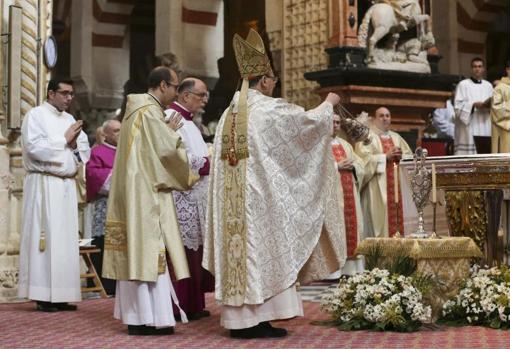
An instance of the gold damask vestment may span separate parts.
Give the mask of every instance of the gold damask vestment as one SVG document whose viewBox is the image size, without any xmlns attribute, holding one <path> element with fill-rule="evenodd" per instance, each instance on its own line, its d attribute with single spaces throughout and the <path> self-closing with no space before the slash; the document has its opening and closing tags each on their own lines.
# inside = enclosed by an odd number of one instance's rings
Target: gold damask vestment
<svg viewBox="0 0 510 349">
<path fill-rule="evenodd" d="M 177 280 L 189 277 L 189 273 L 171 190 L 189 190 L 198 177 L 189 168 L 185 147 L 177 133 L 172 130 L 164 123 L 164 111 L 155 98 L 148 94 L 128 95 L 126 113 L 122 125 L 112 176 L 112 182 L 108 202 L 103 269 L 103 277 L 119 280 L 132 280 L 155 282 L 161 268 L 165 268 L 165 248 L 169 254 Z"/>
</svg>

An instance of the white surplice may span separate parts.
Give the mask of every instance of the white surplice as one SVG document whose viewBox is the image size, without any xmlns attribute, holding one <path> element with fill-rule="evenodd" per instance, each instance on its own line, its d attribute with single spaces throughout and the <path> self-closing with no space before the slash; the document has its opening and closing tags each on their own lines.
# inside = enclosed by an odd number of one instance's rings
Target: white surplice
<svg viewBox="0 0 510 349">
<path fill-rule="evenodd" d="M 208 181 L 208 175 L 201 176 L 199 181 L 188 191 L 172 191 L 173 195 L 179 222 L 182 239 L 184 246 L 196 252 L 203 242 L 203 236 L 205 232 L 205 225 L 207 201 Z M 182 121 L 183 125 L 177 132 L 181 137 L 185 145 L 189 163 L 191 169 L 197 173 L 205 164 L 209 155 L 207 146 L 200 131 L 193 121 L 183 117 Z M 164 112 L 168 118 L 176 112 L 171 107 Z M 181 108 L 185 109 L 182 105 L 178 104 Z"/>
<path fill-rule="evenodd" d="M 476 150 L 473 136 L 491 136 L 491 129 L 490 108 L 477 109 L 472 105 L 476 102 L 485 102 L 488 98 L 492 97 L 493 91 L 492 85 L 487 81 L 482 79 L 480 83 L 476 83 L 471 79 L 464 79 L 458 85 L 455 94 L 455 99 L 454 103 L 455 111 L 455 154 L 459 155 L 476 154 Z"/>
<path fill-rule="evenodd" d="M 121 320 L 125 325 L 145 325 L 159 327 L 166 327 L 175 326 L 176 322 L 173 314 L 171 294 L 173 293 L 173 289 L 167 268 L 165 273 L 159 275 L 156 282 L 126 281 L 117 281 L 114 312 L 114 318 Z"/>
<path fill-rule="evenodd" d="M 78 207 L 75 178 L 69 178 L 77 173 L 78 158 L 68 146 L 64 136 L 65 131 L 75 122 L 73 116 L 65 112 L 60 112 L 50 104 L 46 102 L 30 110 L 25 116 L 21 130 L 24 166 L 27 173 L 24 183 L 24 194 L 22 218 L 20 252 L 20 266 L 18 292 L 18 297 L 41 301 L 60 302 L 81 301 L 78 234 Z M 89 161 L 90 151 L 87 136 L 82 131 L 77 140 L 79 156 L 83 162 Z M 45 251 L 40 251 L 39 246 L 41 230 L 45 230 Z"/>
</svg>

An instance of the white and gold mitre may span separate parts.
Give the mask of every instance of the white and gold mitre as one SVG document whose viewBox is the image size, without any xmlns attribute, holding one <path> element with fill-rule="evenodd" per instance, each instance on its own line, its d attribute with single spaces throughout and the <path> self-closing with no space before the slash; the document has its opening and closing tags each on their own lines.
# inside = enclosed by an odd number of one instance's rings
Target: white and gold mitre
<svg viewBox="0 0 510 349">
<path fill-rule="evenodd" d="M 251 28 L 245 41 L 240 35 L 235 34 L 233 40 L 233 47 L 240 74 L 243 79 L 248 79 L 258 76 L 264 75 L 272 72 L 270 61 L 268 56 L 265 50 L 263 41 L 259 34 Z"/>
</svg>

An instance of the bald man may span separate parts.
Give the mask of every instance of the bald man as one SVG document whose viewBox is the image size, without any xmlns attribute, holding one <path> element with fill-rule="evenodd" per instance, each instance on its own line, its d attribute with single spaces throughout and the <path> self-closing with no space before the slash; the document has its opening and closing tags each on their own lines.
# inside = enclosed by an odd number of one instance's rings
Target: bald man
<svg viewBox="0 0 510 349">
<path fill-rule="evenodd" d="M 375 112 L 375 116 L 371 123 L 372 141 L 368 146 L 360 142 L 356 144 L 355 151 L 363 160 L 365 164 L 365 173 L 362 184 L 361 193 L 361 202 L 364 215 L 364 225 L 367 236 L 384 237 L 393 236 L 398 231 L 403 233 L 403 218 L 402 199 L 399 184 L 399 204 L 395 205 L 394 181 L 399 179 L 394 178 L 393 164 L 399 164 L 402 157 L 412 156 L 412 152 L 409 146 L 399 134 L 390 130 L 391 122 L 391 112 L 385 107 L 379 107 Z M 397 227 L 397 213 L 398 211 L 399 223 Z"/>
<path fill-rule="evenodd" d="M 190 272 L 191 278 L 174 282 L 174 287 L 181 306 L 188 316 L 188 320 L 196 320 L 210 315 L 209 311 L 205 310 L 205 292 L 215 290 L 212 275 L 201 266 L 203 250 L 202 243 L 203 232 L 205 228 L 205 214 L 207 202 L 208 177 L 210 168 L 208 149 L 200 130 L 193 121 L 193 116 L 202 112 L 208 100 L 209 94 L 206 84 L 201 80 L 194 78 L 187 78 L 182 81 L 177 90 L 177 100 L 165 111 L 168 121 L 180 113 L 182 117 L 182 127 L 177 130 L 184 142 L 191 169 L 200 175 L 200 179 L 191 190 L 183 192 L 174 191 L 173 194 L 179 222 L 180 229 Z M 174 313 L 177 309 L 174 304 Z"/>
<path fill-rule="evenodd" d="M 102 126 L 102 132 L 104 137 L 104 141 L 92 148 L 90 160 L 86 166 L 87 201 L 93 204 L 93 212 L 92 235 L 94 239 L 93 243 L 101 250 L 101 254 L 93 254 L 92 259 L 93 263 L 99 275 L 101 275 L 104 244 L 104 233 L 108 195 L 110 187 L 111 174 L 114 162 L 117 144 L 120 132 L 121 124 L 118 120 L 107 120 Z M 100 278 L 107 294 L 111 295 L 115 295 L 115 281 L 110 279 Z"/>
</svg>

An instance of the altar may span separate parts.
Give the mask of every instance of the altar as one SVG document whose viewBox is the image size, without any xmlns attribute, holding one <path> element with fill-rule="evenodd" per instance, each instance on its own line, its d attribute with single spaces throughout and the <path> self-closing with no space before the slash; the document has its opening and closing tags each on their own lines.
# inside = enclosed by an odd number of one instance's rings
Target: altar
<svg viewBox="0 0 510 349">
<path fill-rule="evenodd" d="M 510 234 L 510 209 L 508 193 L 510 186 L 510 154 L 485 154 L 476 155 L 429 157 L 425 161 L 425 166 L 430 169 L 431 164 L 435 164 L 437 178 L 438 198 L 437 213 L 436 234 L 440 236 L 470 236 L 482 250 L 489 264 L 510 261 L 506 252 Z M 414 159 L 403 159 L 400 164 L 401 168 L 400 184 L 402 189 L 404 216 L 404 231 L 407 236 L 416 230 L 418 214 L 412 198 L 410 187 L 411 174 L 414 167 Z M 432 205 L 428 204 L 424 210 L 425 229 L 429 232 L 433 231 L 432 220 L 433 222 Z"/>
<path fill-rule="evenodd" d="M 391 259 L 403 255 L 410 257 L 416 261 L 416 271 L 418 275 L 427 275 L 433 277 L 437 286 L 437 290 L 432 298 L 426 300 L 432 306 L 432 317 L 434 321 L 439 317 L 443 303 L 455 296 L 458 292 L 460 283 L 469 276 L 471 258 L 479 258 L 483 256 L 480 250 L 471 238 L 465 237 L 446 237 L 442 238 L 415 239 L 411 238 L 368 238 L 362 241 L 355 252 L 365 256 L 372 254 L 376 248 L 382 258 Z"/>
</svg>

